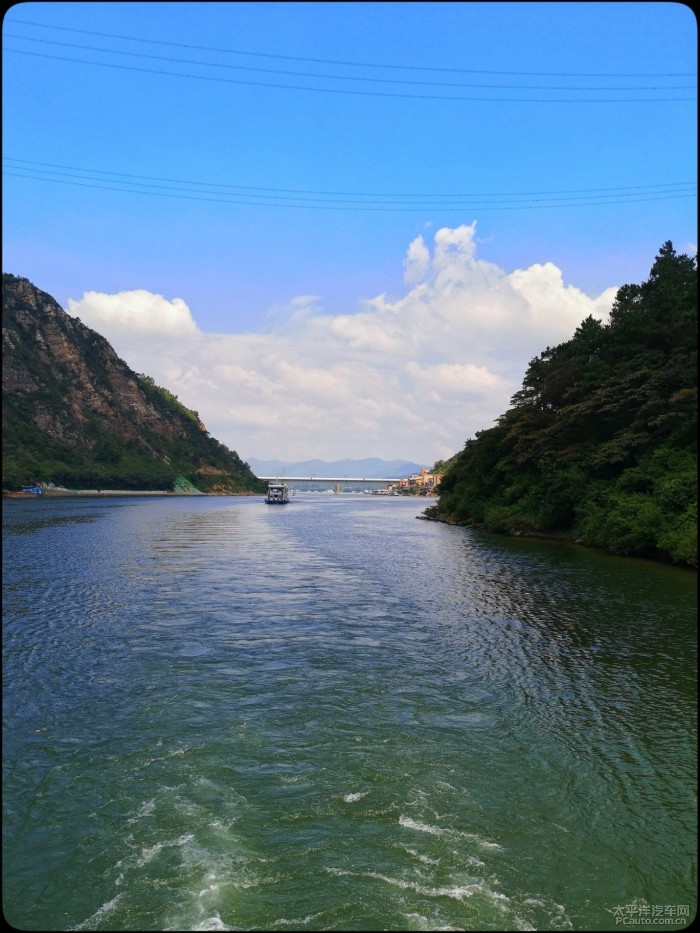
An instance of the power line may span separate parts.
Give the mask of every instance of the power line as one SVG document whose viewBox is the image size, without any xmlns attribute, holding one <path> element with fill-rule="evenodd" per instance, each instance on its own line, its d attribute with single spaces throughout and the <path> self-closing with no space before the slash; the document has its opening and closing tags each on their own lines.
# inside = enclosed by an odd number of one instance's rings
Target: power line
<svg viewBox="0 0 700 933">
<path fill-rule="evenodd" d="M 207 76 L 153 69 L 141 68 L 113 63 L 87 61 L 83 59 L 15 49 L 5 49 L 6 52 L 86 65 L 157 75 L 168 76 L 221 83 L 291 90 L 370 97 L 382 97 L 400 99 L 416 99 L 452 102 L 459 101 L 495 103 L 576 103 L 580 104 L 593 103 L 657 103 L 695 101 L 693 97 L 647 98 L 537 98 L 475 97 L 416 94 L 405 94 L 383 91 L 367 91 L 348 89 L 326 88 L 252 81 L 214 76 Z"/>
<path fill-rule="evenodd" d="M 457 206 L 446 204 L 395 206 L 385 203 L 374 204 L 365 202 L 358 206 L 352 202 L 338 202 L 329 201 L 319 204 L 310 203 L 301 199 L 290 199 L 301 203 L 281 203 L 277 200 L 264 200 L 248 201 L 240 199 L 252 195 L 232 195 L 228 197 L 205 197 L 203 193 L 193 196 L 180 190 L 170 191 L 141 190 L 134 187 L 116 187 L 112 184 L 89 184 L 85 181 L 75 181 L 64 178 L 52 178 L 36 175 L 29 175 L 5 171 L 6 176 L 93 189 L 184 200 L 230 204 L 230 205 L 340 211 L 401 212 L 420 212 L 431 211 L 452 212 L 503 210 L 527 210 L 558 207 L 578 207 L 614 205 L 693 197 L 695 192 L 669 193 L 651 193 L 627 197 L 623 199 L 588 200 L 569 203 L 540 199 L 527 203 L 519 202 L 507 204 L 470 202 Z"/>
<path fill-rule="evenodd" d="M 696 85 L 669 85 L 661 87 L 651 86 L 616 87 L 599 86 L 555 87 L 543 85 L 483 84 L 469 84 L 462 82 L 428 82 L 406 79 L 398 79 L 343 75 L 334 75 L 315 72 L 287 71 L 278 69 L 268 69 L 242 65 L 201 61 L 82 45 L 17 35 L 6 33 L 7 38 L 87 51 L 181 64 L 280 75 L 299 78 L 304 77 L 319 78 L 324 80 L 364 82 L 378 84 L 404 85 L 409 84 L 429 88 L 461 88 L 495 90 L 544 90 L 553 92 L 564 91 L 630 91 L 634 92 L 647 91 L 693 90 Z"/>
<path fill-rule="evenodd" d="M 669 73 L 592 73 L 515 71 L 471 69 L 361 62 L 315 58 L 205 46 L 161 40 L 146 39 L 141 37 L 128 36 L 13 19 L 10 24 L 18 24 L 122 40 L 228 54 L 321 64 L 414 71 L 426 71 L 442 73 L 481 74 L 495 75 L 553 77 L 596 77 L 600 78 L 615 77 L 695 77 L 695 72 Z"/>
<path fill-rule="evenodd" d="M 446 193 L 424 192 L 368 192 L 315 190 L 288 188 L 277 188 L 220 183 L 117 172 L 2 156 L 5 163 L 20 163 L 12 168 L 35 172 L 58 169 L 63 171 L 48 171 L 48 174 L 60 174 L 79 173 L 84 180 L 112 182 L 122 184 L 141 184 L 147 187 L 153 187 L 150 182 L 165 183 L 169 185 L 186 185 L 219 189 L 223 190 L 202 193 L 227 193 L 225 189 L 233 189 L 249 193 L 261 192 L 260 196 L 294 195 L 305 196 L 327 195 L 336 198 L 346 197 L 378 199 L 383 198 L 441 198 L 453 200 L 461 198 L 532 198 L 543 199 L 555 196 L 582 196 L 608 197 L 625 195 L 679 193 L 671 190 L 665 191 L 656 189 L 672 189 L 696 187 L 698 183 L 683 181 L 641 185 L 554 190 L 489 192 L 466 192 Z M 113 178 L 90 178 L 91 175 L 107 175 Z"/>
</svg>

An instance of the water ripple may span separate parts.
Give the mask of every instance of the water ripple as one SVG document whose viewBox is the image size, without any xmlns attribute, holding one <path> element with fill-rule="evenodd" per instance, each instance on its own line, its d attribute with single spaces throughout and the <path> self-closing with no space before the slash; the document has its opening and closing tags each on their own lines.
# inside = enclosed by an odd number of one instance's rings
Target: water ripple
<svg viewBox="0 0 700 933">
<path fill-rule="evenodd" d="M 415 502 L 371 497 L 299 497 L 286 509 L 266 510 L 257 499 L 11 501 L 4 517 L 5 916 L 21 929 L 606 929 L 616 903 L 695 903 L 695 582 L 681 572 L 545 542 L 510 541 L 416 520 Z"/>
</svg>

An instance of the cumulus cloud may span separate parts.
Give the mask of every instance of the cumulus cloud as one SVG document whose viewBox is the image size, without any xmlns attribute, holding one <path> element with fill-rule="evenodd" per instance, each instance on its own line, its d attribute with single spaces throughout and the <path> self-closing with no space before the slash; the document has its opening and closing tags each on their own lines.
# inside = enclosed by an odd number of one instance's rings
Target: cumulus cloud
<svg viewBox="0 0 700 933">
<path fill-rule="evenodd" d="M 163 334 L 177 336 L 193 336 L 199 332 L 187 304 L 180 298 L 167 299 L 162 296 L 143 289 L 139 289 L 110 295 L 93 291 L 86 292 L 79 302 L 69 299 L 67 312 L 75 316 L 84 316 L 86 323 L 89 317 L 91 327 L 99 331 L 99 324 L 111 330 L 122 329 L 143 334 Z"/>
<path fill-rule="evenodd" d="M 423 278 L 429 268 L 430 260 L 430 253 L 422 237 L 422 235 L 413 240 L 409 247 L 404 263 L 404 280 L 409 284 L 413 284 Z"/>
<path fill-rule="evenodd" d="M 460 449 L 468 437 L 487 427 L 510 406 L 510 398 L 520 387 L 528 361 L 547 347 L 568 339 L 588 314 L 605 321 L 617 290 L 614 286 L 593 297 L 564 282 L 563 272 L 548 261 L 508 272 L 477 256 L 476 224 L 436 230 L 431 250 L 421 235 L 410 243 L 404 262 L 405 294 L 394 301 L 381 294 L 351 310 L 323 311 L 316 296 L 300 296 L 270 310 L 264 332 L 251 334 L 213 334 L 200 330 L 185 302 L 140 290 L 110 295 L 88 292 L 68 310 L 105 336 L 133 369 L 146 373 L 178 395 L 183 403 L 198 411 L 211 433 L 243 456 L 292 460 L 374 456 L 409 459 L 429 464 Z"/>
</svg>

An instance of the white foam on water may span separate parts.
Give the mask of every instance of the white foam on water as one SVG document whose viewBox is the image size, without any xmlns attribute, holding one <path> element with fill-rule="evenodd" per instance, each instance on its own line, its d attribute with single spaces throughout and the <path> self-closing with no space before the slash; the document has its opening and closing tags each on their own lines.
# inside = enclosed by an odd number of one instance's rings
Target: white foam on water
<svg viewBox="0 0 700 933">
<path fill-rule="evenodd" d="M 436 783 L 437 786 L 445 787 L 446 788 L 453 791 L 457 791 L 455 790 L 457 789 L 447 782 L 443 780 L 438 780 Z"/>
<path fill-rule="evenodd" d="M 417 913 L 404 913 L 403 916 L 405 916 L 409 922 L 415 922 L 418 926 L 410 928 L 425 931 L 429 931 L 437 933 L 444 931 L 458 931 L 464 929 L 450 926 L 437 926 L 433 921 L 426 917 Z"/>
<path fill-rule="evenodd" d="M 196 925 L 191 928 L 194 931 L 230 931 L 235 928 L 228 926 L 222 921 L 220 916 L 218 913 L 214 913 L 212 917 L 207 917 Z"/>
<path fill-rule="evenodd" d="M 131 818 L 127 821 L 127 825 L 132 825 L 142 818 L 152 815 L 155 809 L 156 805 L 155 799 L 151 799 L 151 800 L 144 802 L 140 807 L 135 816 Z"/>
<path fill-rule="evenodd" d="M 398 845 L 410 854 L 425 864 L 440 865 L 440 859 L 432 859 L 425 855 L 418 852 L 414 849 L 408 846 L 398 843 Z"/>
<path fill-rule="evenodd" d="M 406 851 L 424 864 L 437 865 L 441 864 L 441 858 L 435 859 L 419 852 L 409 846 L 399 842 L 395 844 Z M 486 863 L 477 857 L 472 855 L 465 856 L 457 850 L 452 850 L 451 853 L 455 858 L 464 862 L 469 866 L 473 868 L 486 868 Z"/>
<path fill-rule="evenodd" d="M 414 882 L 390 877 L 380 873 L 368 872 L 367 875 L 384 881 L 388 884 L 407 890 L 412 890 L 420 894 L 431 897 L 448 897 L 459 900 L 471 897 L 476 893 L 490 893 L 479 883 L 472 884 L 431 887 Z"/>
<path fill-rule="evenodd" d="M 466 860 L 468 865 L 472 867 L 478 867 L 482 868 L 487 867 L 485 863 L 476 857 L 472 856 L 468 856 Z"/>
<path fill-rule="evenodd" d="M 439 865 L 441 861 L 438 859 L 432 859 L 424 854 L 416 853 L 416 857 L 424 864 Z"/>
<path fill-rule="evenodd" d="M 141 856 L 137 862 L 137 867 L 142 867 L 152 860 L 161 850 L 167 847 L 176 847 L 183 846 L 194 838 L 193 834 L 186 833 L 174 840 L 166 841 L 161 843 L 157 843 L 153 846 L 142 849 Z"/>
<path fill-rule="evenodd" d="M 115 909 L 119 901 L 125 894 L 119 893 L 112 899 L 104 904 L 92 915 L 83 922 L 72 928 L 74 931 L 83 930 L 91 930 L 95 929 L 96 923 Z"/>
<path fill-rule="evenodd" d="M 407 828 L 437 836 L 441 836 L 447 834 L 448 830 L 428 824 L 420 823 L 408 817 L 402 815 L 399 819 L 399 825 Z"/>
<path fill-rule="evenodd" d="M 572 923 L 566 912 L 566 908 L 562 905 L 555 902 L 546 900 L 536 897 L 527 897 L 519 905 L 524 908 L 538 908 L 546 912 L 547 916 L 546 923 L 546 929 L 569 930 L 573 930 L 574 928 Z M 518 923 L 518 929 L 527 930 L 534 930 L 538 928 L 524 925 L 529 922 L 517 916 L 515 918 Z"/>
<path fill-rule="evenodd" d="M 485 839 L 476 834 L 473 834 L 456 831 L 456 834 L 464 838 L 474 841 L 481 847 L 493 850 L 502 850 L 503 847 L 499 844 Z"/>
<path fill-rule="evenodd" d="M 323 915 L 327 911 L 321 911 L 312 915 L 308 915 L 303 918 L 292 919 L 280 918 L 274 921 L 273 920 L 273 925 L 288 926 L 292 926 L 296 927 L 305 925 Z"/>
<path fill-rule="evenodd" d="M 220 884 L 213 882 L 207 887 L 199 891 L 198 898 L 202 899 L 201 898 L 207 895 L 212 894 L 216 894 L 220 889 Z"/>
<path fill-rule="evenodd" d="M 482 837 L 476 834 L 468 833 L 450 828 L 445 828 L 434 826 L 430 824 L 422 823 L 402 815 L 399 819 L 399 825 L 411 829 L 433 835 L 442 836 L 458 837 L 467 839 L 475 842 L 482 847 L 495 850 L 501 850 L 502 846 L 500 844 L 486 840 Z"/>
<path fill-rule="evenodd" d="M 366 796 L 369 792 L 365 792 L 349 793 L 343 796 L 343 800 L 348 803 L 355 802 Z"/>
<path fill-rule="evenodd" d="M 468 884 L 430 887 L 416 882 L 392 877 L 375 872 L 353 872 L 341 869 L 326 868 L 326 872 L 339 876 L 372 877 L 383 881 L 388 884 L 407 890 L 411 890 L 419 894 L 430 897 L 449 897 L 460 901 L 470 897 L 477 893 L 481 894 L 494 901 L 509 901 L 506 895 L 499 894 L 490 890 L 481 883 L 472 883 Z"/>
</svg>

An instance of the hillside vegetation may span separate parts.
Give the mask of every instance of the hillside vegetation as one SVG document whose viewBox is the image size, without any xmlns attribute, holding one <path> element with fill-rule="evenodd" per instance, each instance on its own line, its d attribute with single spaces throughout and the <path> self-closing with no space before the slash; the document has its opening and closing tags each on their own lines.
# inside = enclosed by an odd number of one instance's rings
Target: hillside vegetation
<svg viewBox="0 0 700 933">
<path fill-rule="evenodd" d="M 238 493 L 263 493 L 265 487 L 235 453 L 210 436 L 197 413 L 184 407 L 172 393 L 157 386 L 151 377 L 133 372 L 103 337 L 63 311 L 55 300 L 25 279 L 3 273 L 3 480 L 3 490 L 15 490 L 30 482 L 50 483 L 71 488 L 88 488 L 173 490 L 180 476 L 203 492 Z"/>
<path fill-rule="evenodd" d="M 512 407 L 491 428 L 477 433 L 450 462 L 441 484 L 438 505 L 427 511 L 427 517 L 463 524 L 475 524 L 495 533 L 560 535 L 619 554 L 644 556 L 697 567 L 697 258 L 676 254 L 671 242 L 664 243 L 645 283 L 625 286 L 619 289 L 607 325 L 589 317 L 581 323 L 571 340 L 546 350 L 530 362 L 520 391 L 511 400 Z"/>
</svg>

